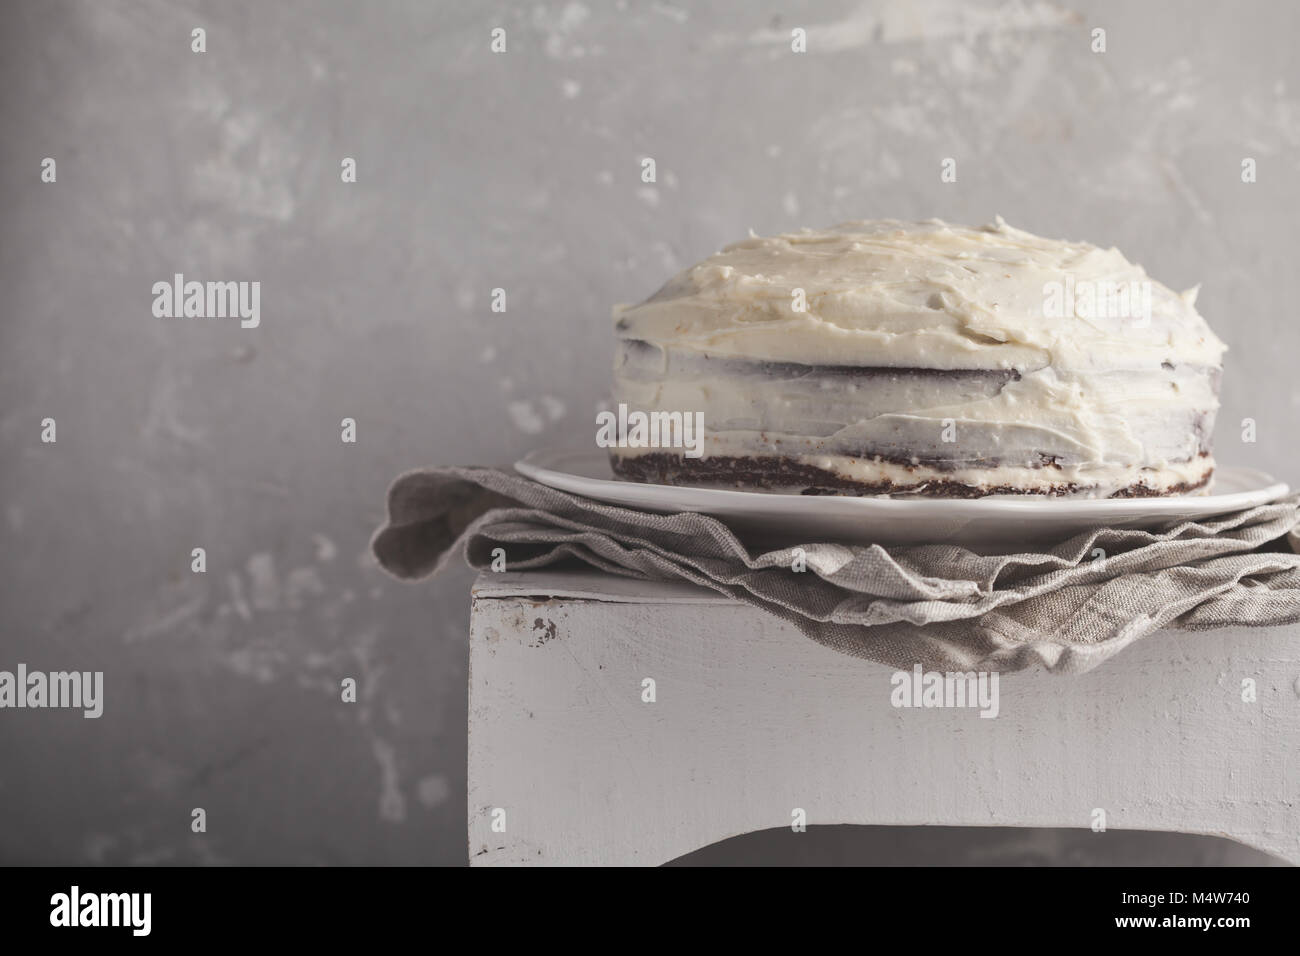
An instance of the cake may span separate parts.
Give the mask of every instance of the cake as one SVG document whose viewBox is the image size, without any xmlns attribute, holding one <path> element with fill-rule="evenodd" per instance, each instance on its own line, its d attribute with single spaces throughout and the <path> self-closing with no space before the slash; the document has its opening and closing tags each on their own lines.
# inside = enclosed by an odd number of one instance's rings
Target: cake
<svg viewBox="0 0 1300 956">
<path fill-rule="evenodd" d="M 863 221 L 737 242 L 682 272 L 642 304 L 615 308 L 616 352 L 613 396 L 620 418 L 663 421 L 665 434 L 623 426 L 609 450 L 614 473 L 626 480 L 812 494 L 978 497 L 994 494 L 1106 497 L 1177 495 L 1205 490 L 1215 470 L 1211 442 L 1225 347 L 1195 309 L 1196 289 L 1177 295 L 1113 248 L 1041 238 L 998 220 L 980 229 L 929 221 Z M 693 448 L 679 441 L 681 420 L 700 419 L 704 431 Z"/>
</svg>

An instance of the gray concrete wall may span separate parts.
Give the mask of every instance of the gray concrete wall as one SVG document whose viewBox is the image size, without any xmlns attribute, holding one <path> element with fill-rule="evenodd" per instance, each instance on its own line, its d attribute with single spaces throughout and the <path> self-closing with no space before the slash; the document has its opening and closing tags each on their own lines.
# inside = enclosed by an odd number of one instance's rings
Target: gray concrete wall
<svg viewBox="0 0 1300 956">
<path fill-rule="evenodd" d="M 17 0 L 0 10 L 0 528 L 0 665 L 104 670 L 105 716 L 7 710 L 0 724 L 0 861 L 399 863 L 463 861 L 467 571 L 413 588 L 386 581 L 365 553 L 389 480 L 406 467 L 434 463 L 508 463 L 539 444 L 587 442 L 609 370 L 609 306 L 647 296 L 671 273 L 743 234 L 881 216 L 1007 221 L 1043 234 L 1116 245 L 1175 288 L 1202 283 L 1201 310 L 1230 345 L 1218 442 L 1222 461 L 1260 467 L 1300 484 L 1297 296 L 1300 88 L 1293 48 L 1300 8 L 1289 2 L 1218 3 L 886 2 L 366 3 Z M 262 282 L 261 324 L 153 318 L 151 286 L 174 275 Z M 1059 838 L 1018 837 L 1029 859 L 1061 859 Z M 1203 841 L 1160 850 L 1170 862 L 1218 859 Z M 953 857 L 991 858 L 987 844 L 955 835 Z M 359 703 L 339 702 L 340 679 L 359 679 Z M 207 809 L 208 833 L 190 834 L 191 808 Z M 507 29 L 507 54 L 488 51 L 494 26 Z M 340 442 L 341 418 L 357 419 L 358 443 Z M 644 156 L 656 158 L 658 184 L 639 181 Z M 790 52 L 792 28 L 807 29 L 808 53 Z M 492 288 L 508 290 L 508 312 L 489 311 Z M 942 158 L 958 160 L 957 183 L 939 181 Z M 1257 159 L 1258 183 L 1241 183 L 1242 158 Z M 190 573 L 193 547 L 207 549 L 207 573 Z M 358 182 L 340 182 L 342 158 L 357 159 Z M 57 419 L 57 444 L 39 441 L 44 417 Z M 207 29 L 207 53 L 191 53 L 192 28 Z M 1256 419 L 1259 441 L 1240 442 L 1242 418 Z M 1091 28 L 1107 30 L 1107 52 L 1091 52 Z M 41 182 L 43 158 L 57 160 L 57 182 Z"/>
</svg>

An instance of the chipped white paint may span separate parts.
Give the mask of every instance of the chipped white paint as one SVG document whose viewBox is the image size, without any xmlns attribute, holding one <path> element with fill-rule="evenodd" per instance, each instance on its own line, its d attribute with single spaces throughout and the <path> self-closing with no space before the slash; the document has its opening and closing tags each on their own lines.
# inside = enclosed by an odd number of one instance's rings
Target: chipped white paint
<svg viewBox="0 0 1300 956">
<path fill-rule="evenodd" d="M 889 703 L 891 669 L 855 660 L 818 646 L 781 621 L 703 590 L 680 584 L 647 584 L 588 573 L 482 574 L 473 595 L 469 716 L 469 857 L 472 864 L 659 864 L 727 837 L 789 824 L 791 807 L 804 807 L 810 824 L 1090 827 L 1092 808 L 1106 809 L 1108 830 L 1154 830 L 1223 835 L 1300 864 L 1300 766 L 1294 758 L 1300 711 L 1293 685 L 1300 673 L 1300 627 L 1165 635 L 1141 642 L 1093 673 L 1068 679 L 1035 672 L 1002 677 L 1000 717 L 987 721 L 972 710 L 896 710 Z M 508 832 L 491 832 L 491 807 L 507 808 Z M 648 675 L 656 681 L 657 703 L 641 701 L 640 681 Z M 1256 679 L 1258 702 L 1241 701 L 1241 678 Z"/>
<path fill-rule="evenodd" d="M 651 4 L 651 9 L 656 13 L 666 17 L 680 24 L 686 23 L 690 16 L 687 11 L 679 7 L 665 3 L 656 2 Z"/>
<path fill-rule="evenodd" d="M 446 777 L 440 773 L 422 778 L 418 783 L 416 793 L 420 804 L 429 810 L 439 807 L 449 799 L 451 794 L 451 787 Z"/>
<path fill-rule="evenodd" d="M 406 818 L 406 800 L 401 788 L 395 748 L 387 740 L 371 735 L 371 751 L 380 769 L 380 780 L 379 813 L 382 820 L 395 823 L 403 822 Z"/>
<path fill-rule="evenodd" d="M 285 606 L 291 610 L 300 610 L 311 597 L 319 597 L 325 593 L 325 585 L 314 567 L 299 567 L 291 570 L 286 578 L 284 590 Z"/>
<path fill-rule="evenodd" d="M 1004 35 L 1011 33 L 1066 29 L 1083 21 L 1080 15 L 1054 3 L 1013 0 L 999 4 L 982 5 L 956 0 L 885 0 L 863 4 L 838 19 L 808 25 L 809 52 L 835 53 L 880 44 L 890 45 L 941 38 L 961 38 L 967 41 L 984 34 Z M 763 28 L 750 34 L 748 42 L 754 45 L 789 44 L 789 30 Z M 730 38 L 722 37 L 714 41 L 725 46 Z"/>
<path fill-rule="evenodd" d="M 337 547 L 329 537 L 322 533 L 317 533 L 312 535 L 312 540 L 314 547 L 315 559 L 320 562 L 331 562 L 337 555 Z"/>
<path fill-rule="evenodd" d="M 564 403 L 554 396 L 545 395 L 535 400 L 509 402 L 507 408 L 509 415 L 516 428 L 527 434 L 538 434 L 549 424 L 555 423 L 563 418 L 566 411 Z"/>
<path fill-rule="evenodd" d="M 178 384 L 171 373 L 164 371 L 157 376 L 150 394 L 146 415 L 140 427 L 140 434 L 145 443 L 155 443 L 164 437 L 181 443 L 201 446 L 205 440 L 204 430 L 185 425 L 180 421 L 178 409 L 180 405 L 178 393 Z"/>
<path fill-rule="evenodd" d="M 590 16 L 590 10 L 579 2 L 570 2 L 557 9 L 539 5 L 533 9 L 532 25 L 542 37 L 544 49 L 548 57 L 560 60 L 582 58 L 588 52 L 579 39 L 580 29 Z"/>
<path fill-rule="evenodd" d="M 508 404 L 507 409 L 511 419 L 516 428 L 527 434 L 539 434 L 543 429 L 545 424 L 541 415 L 531 402 L 523 401 L 513 401 Z"/>
<path fill-rule="evenodd" d="M 259 552 L 249 557 L 246 565 L 253 608 L 260 611 L 274 610 L 279 607 L 281 598 L 279 578 L 276 568 L 274 556 L 268 552 Z"/>
</svg>

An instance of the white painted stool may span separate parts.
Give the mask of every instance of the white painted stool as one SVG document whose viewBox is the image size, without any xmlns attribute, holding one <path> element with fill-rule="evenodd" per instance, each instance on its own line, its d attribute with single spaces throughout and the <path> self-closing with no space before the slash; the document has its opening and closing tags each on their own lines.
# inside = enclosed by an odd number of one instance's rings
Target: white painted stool
<svg viewBox="0 0 1300 956">
<path fill-rule="evenodd" d="M 637 582 L 595 572 L 482 573 L 473 589 L 469 701 L 469 852 L 471 864 L 660 864 L 733 835 L 791 825 L 798 807 L 810 824 L 968 825 L 1091 828 L 1103 810 L 1105 827 L 1221 835 L 1300 864 L 1300 627 L 1196 633 L 1168 632 L 1140 641 L 1092 673 L 1073 678 L 1028 671 L 1000 676 L 1000 716 L 984 720 L 976 709 L 895 709 L 890 700 L 892 669 L 847 657 L 816 644 L 782 621 L 693 585 Z M 1243 678 L 1254 679 L 1257 698 L 1243 702 Z M 654 680 L 654 703 L 643 702 L 645 678 Z"/>
</svg>

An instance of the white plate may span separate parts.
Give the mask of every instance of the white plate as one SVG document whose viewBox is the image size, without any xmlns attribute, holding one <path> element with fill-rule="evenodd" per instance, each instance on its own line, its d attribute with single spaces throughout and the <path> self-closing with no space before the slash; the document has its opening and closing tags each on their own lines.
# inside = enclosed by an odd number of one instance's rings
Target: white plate
<svg viewBox="0 0 1300 956">
<path fill-rule="evenodd" d="M 615 480 L 604 450 L 572 451 L 545 449 L 532 452 L 514 465 L 518 472 L 547 486 L 604 502 L 659 513 L 696 512 L 715 516 L 742 534 L 777 540 L 900 543 L 952 542 L 981 548 L 1015 548 L 1026 543 L 1059 540 L 1099 525 L 1121 528 L 1156 529 L 1186 520 L 1210 517 L 1271 502 L 1287 494 L 1288 486 L 1261 472 L 1246 468 L 1218 467 L 1210 495 L 1151 498 L 1067 499 L 1044 497 L 993 496 L 976 499 L 943 499 L 798 495 L 662 485 Z"/>
</svg>

